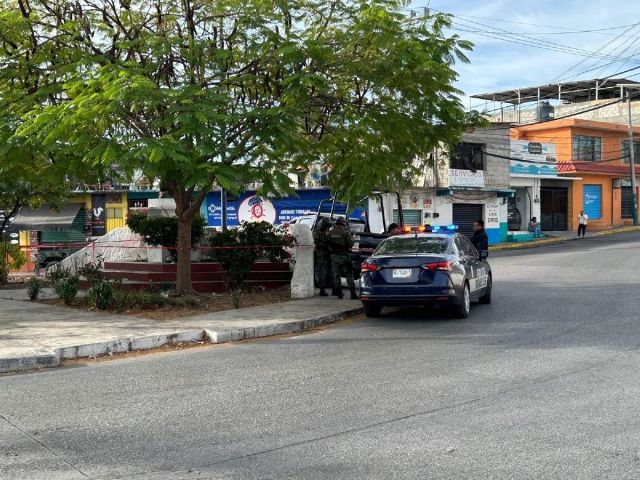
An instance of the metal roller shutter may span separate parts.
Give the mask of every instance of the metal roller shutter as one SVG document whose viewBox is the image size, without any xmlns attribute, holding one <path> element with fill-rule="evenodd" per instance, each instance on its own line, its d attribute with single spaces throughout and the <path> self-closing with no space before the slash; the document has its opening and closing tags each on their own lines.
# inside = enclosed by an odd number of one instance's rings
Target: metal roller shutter
<svg viewBox="0 0 640 480">
<path fill-rule="evenodd" d="M 419 209 L 403 209 L 403 217 L 405 226 L 423 226 L 423 211 Z M 399 223 L 398 216 L 398 210 L 394 208 L 393 213 L 393 223 Z"/>
<path fill-rule="evenodd" d="M 85 222 L 85 209 L 81 207 L 73 222 L 70 230 L 62 231 L 43 231 L 40 235 L 40 244 L 55 244 L 80 243 L 85 241 L 85 234 L 84 230 Z"/>
<path fill-rule="evenodd" d="M 474 222 L 483 218 L 483 204 L 453 204 L 453 223 L 458 226 L 458 232 L 463 234 L 469 238 L 473 237 L 473 226 Z"/>
<path fill-rule="evenodd" d="M 621 218 L 633 218 L 633 202 L 632 187 L 621 187 Z"/>
</svg>

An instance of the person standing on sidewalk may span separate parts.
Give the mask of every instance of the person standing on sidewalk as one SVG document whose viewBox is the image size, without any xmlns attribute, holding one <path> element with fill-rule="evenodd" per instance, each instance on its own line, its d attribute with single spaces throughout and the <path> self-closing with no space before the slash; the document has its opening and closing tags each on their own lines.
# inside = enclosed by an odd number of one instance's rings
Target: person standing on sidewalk
<svg viewBox="0 0 640 480">
<path fill-rule="evenodd" d="M 580 211 L 580 213 L 578 216 L 579 227 L 578 230 L 578 237 L 576 238 L 580 238 L 581 234 L 583 239 L 585 237 L 586 229 L 588 221 L 588 216 L 583 212 L 585 211 Z"/>
<path fill-rule="evenodd" d="M 478 252 L 484 251 L 488 251 L 488 236 L 485 230 L 483 220 L 477 220 L 473 225 L 474 234 L 471 239 L 471 243 L 472 243 Z"/>
<path fill-rule="evenodd" d="M 331 222 L 328 218 L 324 217 L 319 221 L 318 225 L 313 234 L 315 250 L 315 278 L 316 282 L 320 288 L 319 296 L 328 296 L 325 290 L 326 285 L 325 285 L 331 254 L 329 243 L 328 232 Z"/>
<path fill-rule="evenodd" d="M 346 229 L 347 223 L 343 218 L 338 218 L 335 223 L 335 227 L 328 233 L 329 245 L 331 249 L 331 260 L 334 291 L 340 299 L 344 298 L 341 283 L 341 276 L 344 275 L 351 293 L 351 300 L 360 298 L 356 294 L 351 261 L 349 255 L 350 250 L 354 243 L 352 236 Z"/>
</svg>

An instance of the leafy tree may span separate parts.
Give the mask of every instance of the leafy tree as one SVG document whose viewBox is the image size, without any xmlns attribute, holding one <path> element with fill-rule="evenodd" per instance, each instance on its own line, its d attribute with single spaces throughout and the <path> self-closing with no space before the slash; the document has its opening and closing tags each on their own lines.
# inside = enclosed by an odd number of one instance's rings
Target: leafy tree
<svg viewBox="0 0 640 480">
<path fill-rule="evenodd" d="M 14 245 L 10 243 L 8 236 L 0 233 L 0 285 L 7 285 L 10 271 L 21 268 L 27 261 L 26 257 L 18 245 Z"/>
<path fill-rule="evenodd" d="M 261 193 L 283 193 L 291 190 L 289 174 L 314 162 L 331 169 L 330 182 L 348 201 L 377 188 L 401 188 L 410 182 L 413 159 L 422 158 L 440 142 L 453 145 L 464 129 L 478 120 L 465 113 L 452 84 L 458 76 L 452 67 L 455 59 L 466 61 L 464 53 L 472 44 L 443 34 L 451 19 L 443 15 L 408 17 L 403 12 L 409 0 L 268 0 L 184 0 L 177 2 L 134 0 L 117 2 L 16 0 L 3 2 L 0 12 L 0 83 L 10 94 L 0 91 L 16 111 L 24 112 L 18 132 L 28 142 L 75 164 L 79 152 L 83 163 L 98 168 L 117 162 L 130 174 L 140 168 L 147 178 L 157 178 L 175 200 L 178 223 L 178 291 L 191 291 L 189 254 L 191 223 L 207 193 L 216 185 L 237 193 L 249 182 L 261 182 Z M 14 74 L 31 81 L 17 85 L 10 80 Z"/>
</svg>

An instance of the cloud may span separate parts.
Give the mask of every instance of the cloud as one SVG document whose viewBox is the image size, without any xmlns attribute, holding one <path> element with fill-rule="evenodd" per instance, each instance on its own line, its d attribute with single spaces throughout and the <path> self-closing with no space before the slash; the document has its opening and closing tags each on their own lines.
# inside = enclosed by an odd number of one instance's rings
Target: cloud
<svg viewBox="0 0 640 480">
<path fill-rule="evenodd" d="M 444 0 L 414 0 L 411 7 L 420 9 L 428 4 L 433 10 L 449 12 L 455 15 L 454 31 L 475 44 L 474 51 L 469 54 L 471 65 L 457 64 L 455 69 L 460 75 L 457 87 L 469 95 L 556 83 L 555 78 L 564 73 L 560 81 L 569 81 L 581 79 L 600 78 L 634 67 L 640 67 L 640 25 L 633 27 L 621 38 L 615 38 L 628 28 L 614 28 L 640 21 L 640 2 L 629 2 L 625 0 L 610 0 L 603 2 L 594 0 L 568 1 L 538 0 L 530 6 L 521 2 L 502 0 L 481 2 L 468 0 L 452 2 Z M 587 58 L 583 56 L 560 52 L 562 45 L 591 52 L 601 49 L 601 54 L 608 55 L 609 59 Z M 537 42 L 521 37 L 504 35 L 499 30 L 536 38 Z M 627 77 L 640 73 L 640 69 L 620 76 Z M 619 54 L 620 59 L 634 55 L 629 61 L 615 60 Z M 584 31 L 610 29 L 599 32 Z M 469 105 L 468 99 L 464 98 L 465 106 Z M 485 35 L 496 36 L 500 38 L 489 38 Z M 609 62 L 615 63 L 602 69 Z M 538 47 L 530 46 L 536 42 Z"/>
</svg>

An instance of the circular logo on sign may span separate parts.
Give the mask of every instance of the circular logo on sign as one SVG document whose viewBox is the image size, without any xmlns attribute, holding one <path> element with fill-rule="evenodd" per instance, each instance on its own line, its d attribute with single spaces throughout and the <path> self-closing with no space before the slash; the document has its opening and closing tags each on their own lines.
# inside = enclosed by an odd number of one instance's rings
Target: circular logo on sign
<svg viewBox="0 0 640 480">
<path fill-rule="evenodd" d="M 240 206 L 238 213 L 238 220 L 241 222 L 255 222 L 262 221 L 270 223 L 275 223 L 276 219 L 276 210 L 273 204 L 269 200 L 260 198 L 255 196 L 253 196 L 244 200 Z"/>
</svg>

